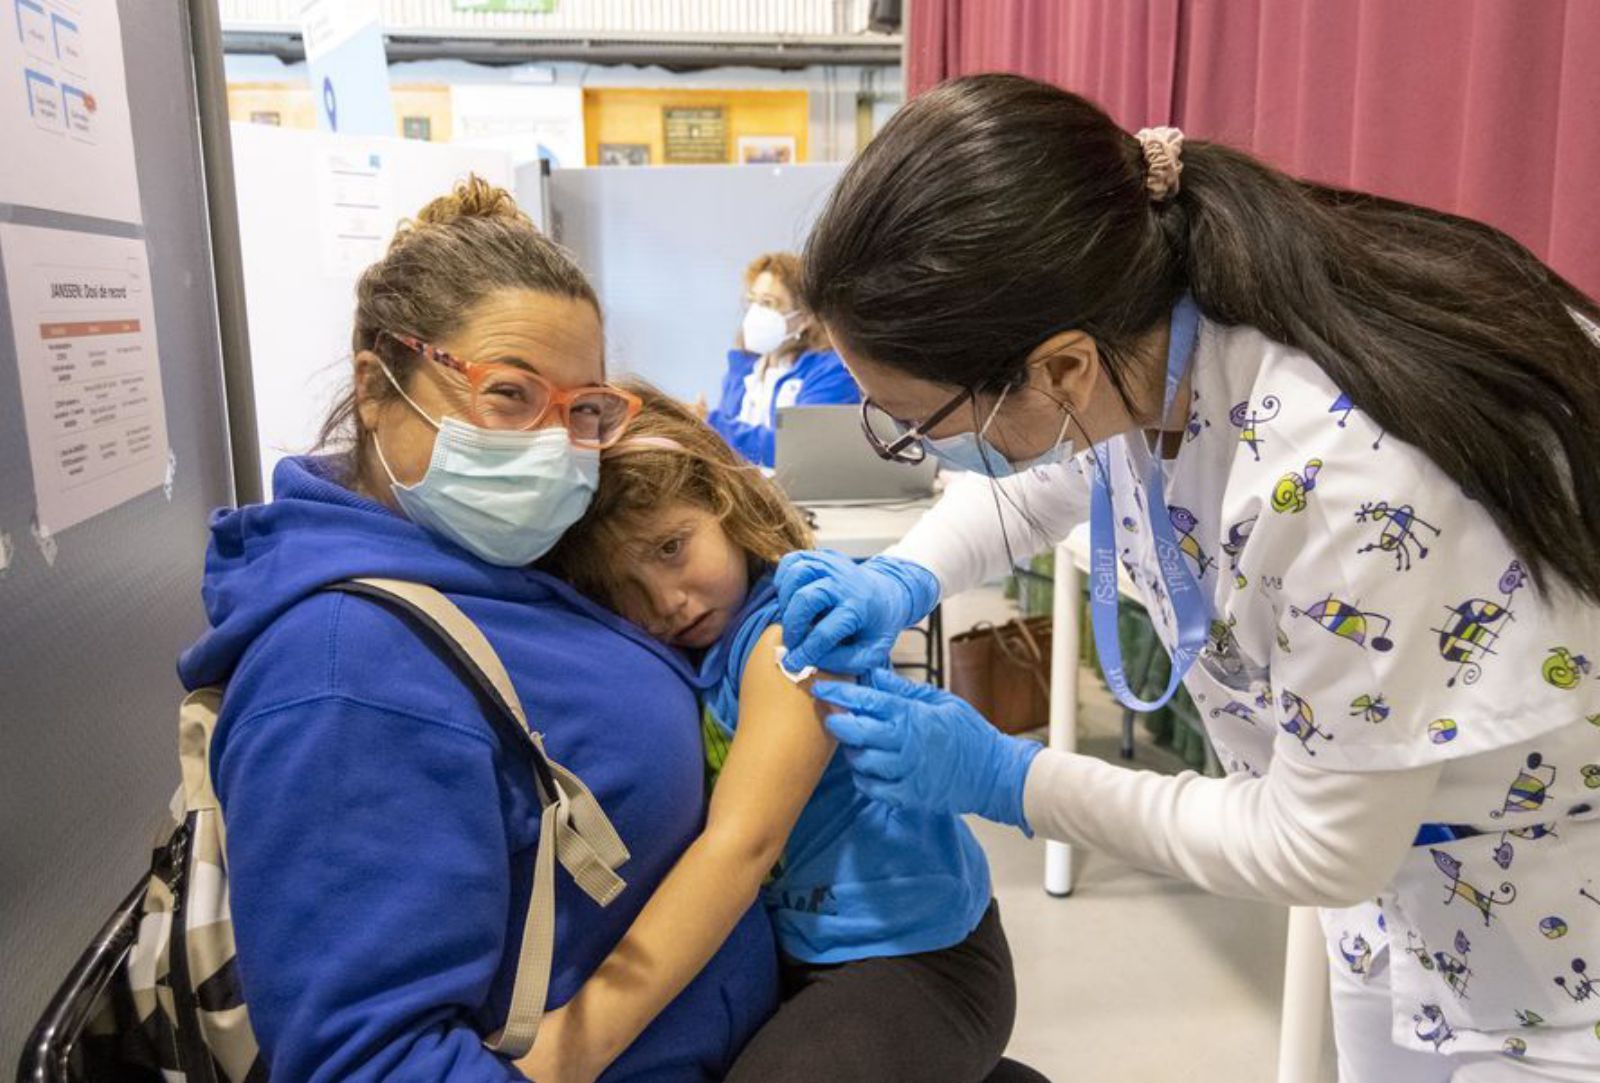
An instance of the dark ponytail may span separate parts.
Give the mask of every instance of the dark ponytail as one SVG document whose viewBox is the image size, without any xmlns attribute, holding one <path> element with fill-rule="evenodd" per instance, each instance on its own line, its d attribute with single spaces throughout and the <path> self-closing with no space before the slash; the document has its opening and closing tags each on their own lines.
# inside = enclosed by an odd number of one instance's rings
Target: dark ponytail
<svg viewBox="0 0 1600 1083">
<path fill-rule="evenodd" d="M 1214 322 L 1248 325 L 1307 354 L 1386 432 L 1417 447 L 1490 513 L 1543 588 L 1555 577 L 1600 603 L 1600 348 L 1571 315 L 1600 320 L 1600 309 L 1510 237 L 1481 223 L 1379 197 L 1300 182 L 1220 143 L 1186 142 L 1179 194 L 1159 204 L 1148 197 L 1141 146 L 1092 103 L 1057 88 L 1018 77 L 991 75 L 952 81 L 908 103 L 846 172 L 806 246 L 805 300 L 845 349 L 934 382 L 981 389 L 1017 382 L 1030 352 L 1051 335 L 1076 328 L 1094 337 L 1114 385 L 1135 411 L 1149 389 L 1135 386 L 1138 345 L 1186 288 Z"/>
</svg>

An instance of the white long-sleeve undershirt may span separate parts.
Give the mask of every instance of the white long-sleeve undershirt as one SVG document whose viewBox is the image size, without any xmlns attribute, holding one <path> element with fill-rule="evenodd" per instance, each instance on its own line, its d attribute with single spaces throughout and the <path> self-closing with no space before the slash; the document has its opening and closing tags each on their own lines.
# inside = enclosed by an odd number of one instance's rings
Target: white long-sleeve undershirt
<svg viewBox="0 0 1600 1083">
<path fill-rule="evenodd" d="M 937 504 L 885 555 L 909 560 L 930 569 L 939 581 L 944 598 L 1009 573 L 1008 553 L 1019 561 L 1050 548 L 1088 518 L 1088 492 L 1086 477 L 1078 465 L 1069 462 L 1031 470 L 997 482 L 978 474 L 956 474 Z"/>
<path fill-rule="evenodd" d="M 1264 777 L 1205 778 L 1189 771 L 1173 777 L 1128 769 L 1082 755 L 1045 749 L 1033 761 L 1024 788 L 1024 810 L 1032 830 L 1046 838 L 1088 846 L 1133 865 L 1188 880 L 1216 894 L 1296 905 L 1347 906 L 1372 897 L 1389 882 L 1414 839 L 1439 779 L 1441 764 L 1392 772 L 1349 773 L 1320 770 L 1276 756 Z"/>
<path fill-rule="evenodd" d="M 1213 893 L 1300 905 L 1346 906 L 1371 897 L 1387 884 L 1413 841 L 1437 785 L 1441 766 L 1374 772 L 1331 772 L 1274 756 L 1264 777 L 1205 778 L 1190 772 L 1175 777 L 1124 768 L 1075 754 L 1046 749 L 1032 763 L 1023 798 L 1030 826 L 1041 836 L 1093 848 L 1142 868 L 1190 880 Z M 1008 572 L 1008 547 L 1018 560 L 1047 549 L 1087 519 L 1089 494 L 1085 470 L 1069 462 L 995 482 L 977 475 L 958 475 L 940 500 L 889 554 L 931 569 L 945 598 Z M 994 485 L 1000 489 L 997 512 Z"/>
</svg>

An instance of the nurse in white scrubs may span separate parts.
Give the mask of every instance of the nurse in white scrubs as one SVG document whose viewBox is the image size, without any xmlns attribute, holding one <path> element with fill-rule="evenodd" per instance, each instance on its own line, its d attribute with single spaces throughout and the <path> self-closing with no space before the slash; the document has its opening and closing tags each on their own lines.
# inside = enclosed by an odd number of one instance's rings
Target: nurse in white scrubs
<svg viewBox="0 0 1600 1083">
<path fill-rule="evenodd" d="M 983 76 L 950 83 L 909 103 L 849 168 L 809 240 L 803 293 L 863 389 L 865 434 L 884 457 L 913 461 L 928 453 L 970 472 L 890 554 L 858 565 L 830 553 L 793 554 L 779 570 L 789 666 L 869 674 L 861 685 L 819 683 L 815 693 L 843 709 L 831 722 L 865 793 L 905 808 L 977 814 L 1191 880 L 1219 894 L 1325 907 L 1341 1078 L 1352 1083 L 1511 1079 L 1600 1080 L 1600 375 L 1597 305 L 1509 238 L 1475 221 L 1289 178 L 1237 152 L 1162 129 L 1129 135 L 1083 98 L 1014 76 Z M 1092 529 L 1091 607 L 1098 651 L 1115 695 L 1145 709 L 1122 675 L 1115 632 L 1118 568 L 1126 570 L 1173 658 L 1173 681 L 1187 684 L 1228 777 L 1159 777 L 1003 736 L 960 700 L 879 669 L 896 634 L 945 597 L 995 577 L 1088 520 Z"/>
</svg>

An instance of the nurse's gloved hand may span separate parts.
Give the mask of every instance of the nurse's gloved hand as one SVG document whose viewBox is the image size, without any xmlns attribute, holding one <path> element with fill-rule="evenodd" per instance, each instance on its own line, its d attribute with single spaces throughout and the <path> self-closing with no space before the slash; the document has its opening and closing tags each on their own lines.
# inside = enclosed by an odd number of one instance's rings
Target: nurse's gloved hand
<svg viewBox="0 0 1600 1083">
<path fill-rule="evenodd" d="M 1023 791 L 1029 767 L 1042 745 L 1001 734 L 967 702 L 943 690 L 905 680 L 890 670 L 874 670 L 862 686 L 821 680 L 812 686 L 813 695 L 845 712 L 829 716 L 825 725 L 841 744 L 859 790 L 867 796 L 903 808 L 927 812 L 955 814 L 972 813 L 1031 832 L 1023 811 Z"/>
<path fill-rule="evenodd" d="M 775 575 L 786 653 L 783 665 L 793 673 L 810 666 L 836 673 L 857 674 L 888 664 L 889 653 L 902 630 L 926 616 L 939 601 L 939 584 L 932 572 L 913 562 L 879 555 L 859 564 L 838 552 L 817 550 L 792 553 L 782 558 Z"/>
</svg>

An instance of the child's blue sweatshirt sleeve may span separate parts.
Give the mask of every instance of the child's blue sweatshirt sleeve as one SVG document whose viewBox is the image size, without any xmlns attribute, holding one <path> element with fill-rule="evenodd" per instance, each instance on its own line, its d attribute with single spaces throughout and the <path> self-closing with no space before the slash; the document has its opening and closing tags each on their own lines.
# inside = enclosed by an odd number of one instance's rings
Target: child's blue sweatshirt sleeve
<svg viewBox="0 0 1600 1083">
<path fill-rule="evenodd" d="M 227 820 L 231 901 L 238 941 L 238 961 L 254 1029 L 270 1055 L 273 1083 L 304 1080 L 515 1080 L 523 1075 L 484 1046 L 472 1011 L 486 1001 L 508 937 L 507 834 L 491 738 L 438 719 L 337 694 L 324 694 L 233 720 L 217 769 Z"/>
</svg>

